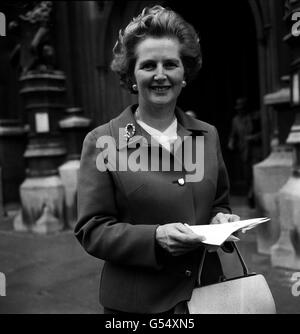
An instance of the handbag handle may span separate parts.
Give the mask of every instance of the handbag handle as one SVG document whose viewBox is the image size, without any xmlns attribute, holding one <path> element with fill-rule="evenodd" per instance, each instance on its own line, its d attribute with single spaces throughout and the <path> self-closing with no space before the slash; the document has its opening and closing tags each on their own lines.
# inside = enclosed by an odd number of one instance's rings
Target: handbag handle
<svg viewBox="0 0 300 334">
<path fill-rule="evenodd" d="M 244 276 L 250 276 L 249 271 L 245 262 L 235 242 L 231 242 L 233 246 L 233 247 L 237 254 L 241 264 L 243 271 Z M 204 249 L 203 255 L 202 257 L 199 266 L 198 274 L 198 278 L 197 283 L 199 287 L 201 284 L 201 276 L 203 268 L 204 261 L 206 256 L 207 249 L 205 247 Z"/>
</svg>

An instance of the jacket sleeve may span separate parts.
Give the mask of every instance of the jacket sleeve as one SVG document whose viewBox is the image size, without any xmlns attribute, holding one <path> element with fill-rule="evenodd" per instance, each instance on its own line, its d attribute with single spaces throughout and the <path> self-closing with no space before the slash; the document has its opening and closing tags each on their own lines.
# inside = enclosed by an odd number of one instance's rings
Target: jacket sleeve
<svg viewBox="0 0 300 334">
<path fill-rule="evenodd" d="M 146 267 L 159 270 L 161 266 L 156 257 L 156 250 L 155 233 L 158 225 L 134 225 L 127 221 L 119 221 L 118 216 L 118 211 L 115 199 L 115 183 L 112 177 L 111 172 L 107 170 L 103 172 L 99 171 L 96 166 L 97 155 L 101 152 L 96 147 L 96 139 L 93 133 L 89 133 L 84 140 L 81 158 L 78 182 L 78 219 L 75 228 L 75 235 L 85 250 L 93 256 L 104 260 L 124 265 Z"/>
<path fill-rule="evenodd" d="M 214 128 L 216 135 L 217 162 L 218 164 L 218 174 L 216 194 L 213 205 L 211 215 L 212 219 L 218 212 L 227 213 L 231 213 L 231 209 L 229 203 L 229 194 L 230 190 L 229 179 L 226 167 L 223 158 L 220 145 L 219 137 L 216 129 Z"/>
<path fill-rule="evenodd" d="M 229 198 L 230 188 L 229 179 L 226 167 L 223 158 L 221 150 L 220 142 L 217 130 L 214 128 L 216 136 L 217 159 L 218 163 L 218 174 L 217 187 L 216 194 L 212 209 L 211 220 L 217 213 L 221 212 L 225 214 L 228 213 L 232 213 L 229 202 Z M 234 249 L 231 242 L 225 242 L 221 247 L 223 251 L 230 253 L 233 252 Z"/>
</svg>

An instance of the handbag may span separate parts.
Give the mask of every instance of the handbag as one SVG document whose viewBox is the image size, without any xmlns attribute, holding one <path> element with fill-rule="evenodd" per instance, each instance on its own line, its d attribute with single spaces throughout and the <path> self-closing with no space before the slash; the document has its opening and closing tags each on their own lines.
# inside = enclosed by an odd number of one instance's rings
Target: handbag
<svg viewBox="0 0 300 334">
<path fill-rule="evenodd" d="M 273 297 L 268 285 L 263 275 L 254 273 L 249 273 L 248 269 L 243 258 L 234 242 L 232 243 L 243 268 L 243 276 L 228 279 L 223 278 L 222 282 L 205 286 L 201 286 L 200 278 L 206 253 L 206 249 L 205 249 L 199 266 L 197 286 L 193 290 L 191 298 L 187 303 L 188 312 L 191 314 L 275 314 L 276 310 Z"/>
</svg>

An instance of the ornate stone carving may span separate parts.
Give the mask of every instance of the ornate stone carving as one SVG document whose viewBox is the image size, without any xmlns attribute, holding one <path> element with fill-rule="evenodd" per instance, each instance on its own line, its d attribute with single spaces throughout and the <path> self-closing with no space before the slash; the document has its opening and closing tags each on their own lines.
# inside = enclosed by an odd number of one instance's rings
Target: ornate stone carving
<svg viewBox="0 0 300 334">
<path fill-rule="evenodd" d="M 55 53 L 53 45 L 51 33 L 52 24 L 52 12 L 53 6 L 52 1 L 39 1 L 34 3 L 33 7 L 29 11 L 27 6 L 26 8 L 26 12 L 19 15 L 17 19 L 9 23 L 9 29 L 17 34 L 20 41 L 14 49 L 11 55 L 11 59 L 13 64 L 19 67 L 21 74 L 23 75 L 32 70 L 47 71 L 54 69 L 55 63 Z"/>
</svg>

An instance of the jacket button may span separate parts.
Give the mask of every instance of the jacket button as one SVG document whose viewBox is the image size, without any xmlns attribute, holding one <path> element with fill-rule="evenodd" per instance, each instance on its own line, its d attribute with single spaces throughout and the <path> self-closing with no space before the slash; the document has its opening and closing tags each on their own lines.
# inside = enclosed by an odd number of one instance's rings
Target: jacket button
<svg viewBox="0 0 300 334">
<path fill-rule="evenodd" d="M 192 275 L 192 271 L 188 270 L 185 271 L 185 276 L 190 277 Z"/>
<path fill-rule="evenodd" d="M 185 184 L 185 180 L 182 178 L 181 178 L 177 180 L 178 184 L 182 186 Z"/>
</svg>

